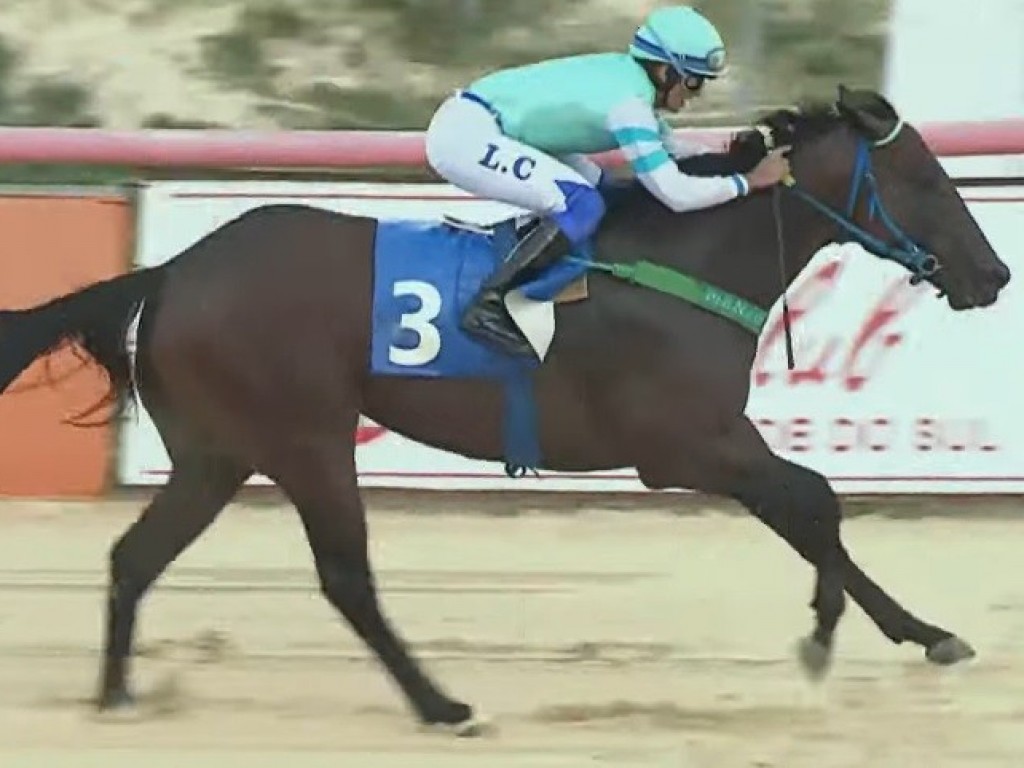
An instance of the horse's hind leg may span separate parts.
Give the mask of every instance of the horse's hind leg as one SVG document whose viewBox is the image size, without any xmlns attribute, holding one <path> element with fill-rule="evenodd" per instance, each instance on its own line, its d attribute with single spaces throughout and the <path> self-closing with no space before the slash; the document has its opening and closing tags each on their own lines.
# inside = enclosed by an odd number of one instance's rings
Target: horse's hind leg
<svg viewBox="0 0 1024 768">
<path fill-rule="evenodd" d="M 110 555 L 110 580 L 107 603 L 104 656 L 98 704 L 101 711 L 129 707 L 134 703 L 128 682 L 128 659 L 132 650 L 133 634 L 138 606 L 147 590 L 174 559 L 207 528 L 251 473 L 231 459 L 177 451 L 172 454 L 173 465 L 169 480 L 158 492 L 140 517 L 112 547 Z"/>
<path fill-rule="evenodd" d="M 323 593 L 330 603 L 339 610 L 359 637 L 369 646 L 400 688 L 422 722 L 426 724 L 450 726 L 461 735 L 474 735 L 478 728 L 470 706 L 447 697 L 419 666 L 382 612 L 369 559 L 365 513 L 358 489 L 353 444 L 342 436 L 355 433 L 356 419 L 354 415 L 349 428 L 333 430 L 314 441 L 305 438 L 301 444 L 276 452 L 275 457 L 258 469 L 279 484 L 298 510 L 313 554 Z"/>
</svg>

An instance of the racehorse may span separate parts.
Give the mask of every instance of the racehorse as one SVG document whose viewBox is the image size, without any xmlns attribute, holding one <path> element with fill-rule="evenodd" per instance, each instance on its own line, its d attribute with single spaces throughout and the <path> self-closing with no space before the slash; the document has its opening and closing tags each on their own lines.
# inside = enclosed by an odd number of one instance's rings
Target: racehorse
<svg viewBox="0 0 1024 768">
<path fill-rule="evenodd" d="M 365 515 L 357 482 L 354 436 L 360 414 L 408 438 L 471 458 L 502 459 L 508 371 L 523 368 L 473 347 L 441 310 L 472 295 L 473 284 L 453 288 L 402 278 L 402 269 L 474 273 L 467 265 L 501 257 L 494 232 L 469 232 L 447 223 L 388 222 L 297 205 L 268 205 L 238 216 L 162 264 L 99 282 L 36 307 L 0 313 L 0 392 L 39 356 L 69 343 L 88 354 L 110 377 L 112 403 L 138 396 L 157 427 L 172 465 L 169 479 L 111 550 L 103 661 L 97 706 L 105 711 L 132 706 L 128 669 L 138 603 L 168 565 L 205 530 L 250 476 L 259 472 L 277 484 L 300 514 L 324 595 L 384 666 L 421 722 L 473 733 L 476 713 L 431 678 L 381 609 L 369 556 Z M 692 168 L 748 168 L 772 146 L 790 145 L 793 183 L 703 211 L 676 215 L 635 185 L 610 195 L 607 216 L 588 253 L 568 255 L 587 270 L 587 298 L 554 306 L 557 329 L 545 359 L 528 371 L 544 470 L 581 471 L 633 468 L 648 489 L 690 489 L 738 501 L 815 568 L 813 632 L 798 644 L 798 657 L 812 679 L 825 675 L 848 592 L 890 641 L 918 643 L 933 663 L 952 664 L 975 655 L 966 641 L 909 613 L 857 566 L 841 540 L 841 503 L 822 474 L 774 454 L 745 413 L 760 322 L 816 252 L 830 242 L 858 242 L 870 253 L 902 263 L 913 282 L 928 282 L 954 311 L 992 305 L 1010 277 L 933 153 L 881 94 L 841 88 L 831 102 L 776 111 L 734 136 L 727 150 L 694 159 Z M 444 368 L 434 364 L 452 347 L 475 350 Z M 395 365 L 425 366 L 425 374 L 395 372 Z M 401 290 L 416 294 L 393 314 Z M 134 360 L 127 340 L 138 319 Z"/>
</svg>

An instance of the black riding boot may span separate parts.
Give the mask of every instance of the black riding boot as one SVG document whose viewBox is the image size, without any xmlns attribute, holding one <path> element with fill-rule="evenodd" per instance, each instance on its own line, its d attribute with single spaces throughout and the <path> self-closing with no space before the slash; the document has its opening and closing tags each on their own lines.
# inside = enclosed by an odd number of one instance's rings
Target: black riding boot
<svg viewBox="0 0 1024 768">
<path fill-rule="evenodd" d="M 556 223 L 550 220 L 543 220 L 516 245 L 508 256 L 484 282 L 474 300 L 462 315 L 461 326 L 467 333 L 498 348 L 507 353 L 519 356 L 536 356 L 535 352 L 509 315 L 503 301 L 505 293 L 523 282 L 522 278 L 528 270 L 535 271 L 542 269 L 552 262 L 553 257 L 569 252 L 571 245 Z"/>
</svg>

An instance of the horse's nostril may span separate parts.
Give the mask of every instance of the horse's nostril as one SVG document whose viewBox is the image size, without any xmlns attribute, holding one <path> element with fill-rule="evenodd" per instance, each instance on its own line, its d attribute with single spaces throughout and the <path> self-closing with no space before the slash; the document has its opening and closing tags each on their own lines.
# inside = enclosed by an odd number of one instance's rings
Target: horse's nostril
<svg viewBox="0 0 1024 768">
<path fill-rule="evenodd" d="M 1003 287 L 1007 285 L 1011 277 L 1011 273 L 1008 267 L 1004 264 L 1000 264 L 997 268 L 996 272 L 1000 287 Z"/>
</svg>

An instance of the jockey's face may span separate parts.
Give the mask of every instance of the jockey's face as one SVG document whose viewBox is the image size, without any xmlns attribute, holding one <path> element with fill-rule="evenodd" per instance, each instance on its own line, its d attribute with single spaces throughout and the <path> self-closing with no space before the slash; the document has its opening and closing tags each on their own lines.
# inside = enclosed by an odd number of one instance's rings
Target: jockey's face
<svg viewBox="0 0 1024 768">
<path fill-rule="evenodd" d="M 703 89 L 704 79 L 695 75 L 688 75 L 682 78 L 673 78 L 669 81 L 669 65 L 665 64 L 660 66 L 658 73 L 660 82 L 658 90 L 660 106 L 670 112 L 677 112 L 682 109 L 689 100 L 698 97 Z M 675 82 L 670 88 L 665 89 L 668 82 Z"/>
</svg>

